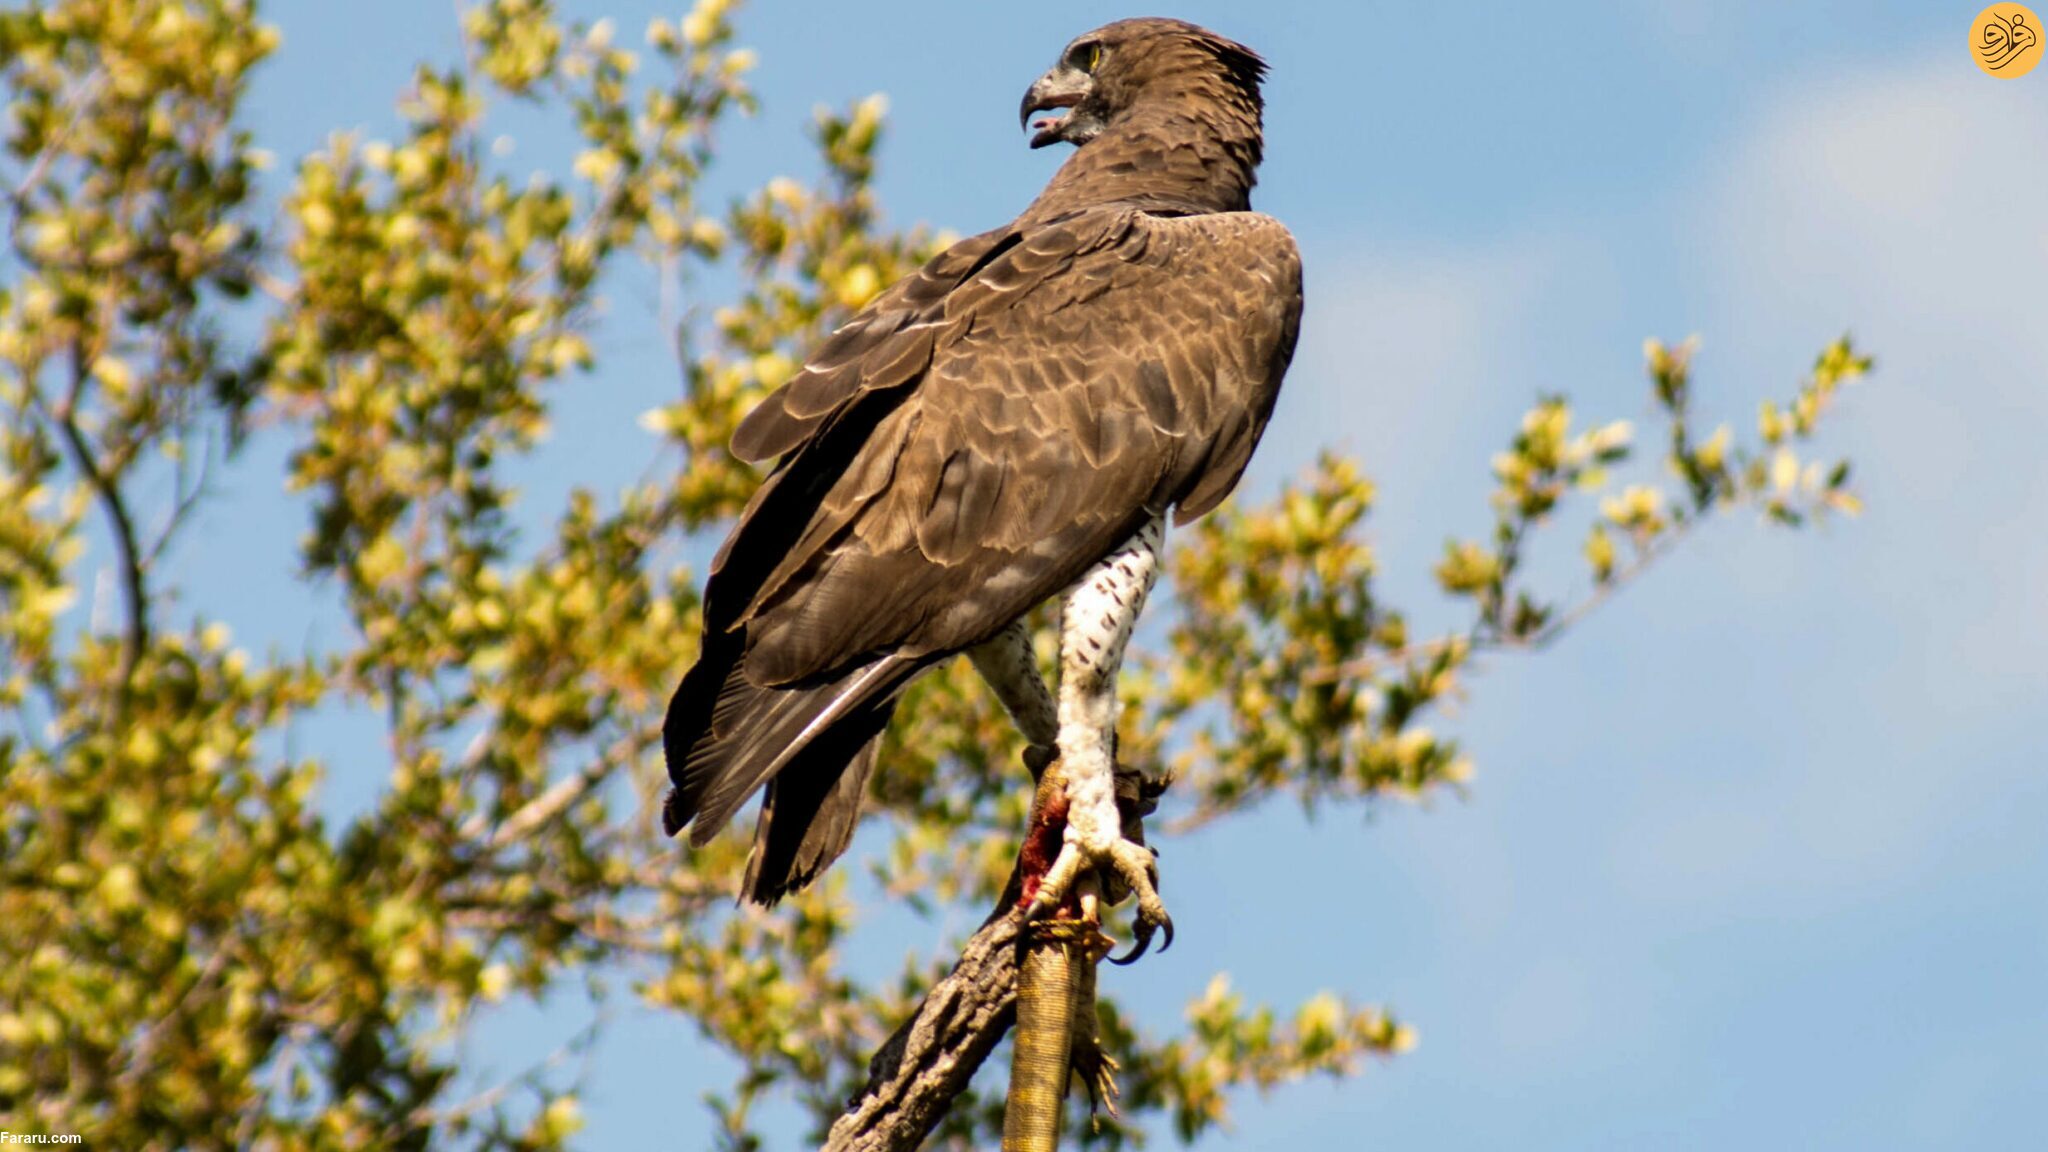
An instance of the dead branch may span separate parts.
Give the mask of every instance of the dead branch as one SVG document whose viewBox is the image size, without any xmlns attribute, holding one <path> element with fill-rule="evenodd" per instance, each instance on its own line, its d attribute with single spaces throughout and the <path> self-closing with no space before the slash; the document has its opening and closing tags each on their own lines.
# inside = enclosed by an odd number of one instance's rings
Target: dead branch
<svg viewBox="0 0 2048 1152">
<path fill-rule="evenodd" d="M 870 1063 L 868 1082 L 830 1129 L 824 1152 L 912 1152 L 926 1138 L 1014 1022 L 1019 935 L 1025 922 L 1013 899 L 1004 900 L 1002 913 L 991 918 L 966 944 L 953 970 L 933 987 L 914 1015 L 886 1042 Z"/>
</svg>

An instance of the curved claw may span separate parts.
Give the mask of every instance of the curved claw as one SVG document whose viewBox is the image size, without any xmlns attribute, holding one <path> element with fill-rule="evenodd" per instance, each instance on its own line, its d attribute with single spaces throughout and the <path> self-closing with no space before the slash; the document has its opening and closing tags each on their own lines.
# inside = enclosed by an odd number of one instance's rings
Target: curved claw
<svg viewBox="0 0 2048 1152">
<path fill-rule="evenodd" d="M 1058 758 L 1058 750 L 1055 746 L 1041 745 L 1029 745 L 1023 750 L 1022 757 L 1024 763 L 1034 779 L 1041 777 L 1046 769 Z"/>
<path fill-rule="evenodd" d="M 1161 955 L 1169 949 L 1174 939 L 1174 929 L 1170 916 L 1166 916 L 1162 911 L 1156 924 L 1143 919 L 1139 921 L 1131 950 L 1123 956 L 1109 956 L 1104 958 L 1110 963 L 1125 966 L 1135 962 L 1149 950 L 1155 932 L 1163 932 L 1163 939 L 1159 948 Z"/>
<path fill-rule="evenodd" d="M 1157 891 L 1158 875 L 1158 853 L 1156 848 L 1146 846 L 1141 865 L 1127 854 L 1119 853 L 1116 858 L 1120 875 L 1137 900 L 1135 938 L 1131 951 L 1122 957 L 1110 957 L 1111 962 L 1121 965 L 1133 963 L 1148 951 L 1155 932 L 1163 932 L 1163 940 L 1159 950 L 1162 954 L 1170 947 L 1175 935 L 1172 922 Z"/>
</svg>

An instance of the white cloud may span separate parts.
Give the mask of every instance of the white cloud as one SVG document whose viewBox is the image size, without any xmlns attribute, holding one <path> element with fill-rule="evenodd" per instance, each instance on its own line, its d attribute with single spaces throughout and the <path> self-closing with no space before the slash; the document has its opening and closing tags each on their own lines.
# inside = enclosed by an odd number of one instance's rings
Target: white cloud
<svg viewBox="0 0 2048 1152">
<path fill-rule="evenodd" d="M 2048 179 L 2048 115 L 1951 52 L 1878 70 L 1812 77 L 1780 94 L 1724 154 L 1704 158 L 1701 180 L 1651 213 L 1692 239 L 1675 275 L 1690 279 L 1708 344 L 1703 403 L 1740 417 L 1745 390 L 1783 394 L 1817 345 L 1849 325 L 1880 357 L 1879 376 L 1849 397 L 1825 447 L 1854 455 L 1872 507 L 1867 517 L 1796 547 L 1828 556 L 1788 571 L 1785 543 L 1743 525 L 1687 560 L 1712 569 L 1726 595 L 1803 631 L 1788 643 L 1802 670 L 1773 672 L 1811 708 L 1812 726 L 1781 734 L 1760 764 L 1692 774 L 1647 792 L 1612 844 L 1615 866 L 1638 896 L 1727 909 L 1879 897 L 1890 883 L 1948 851 L 1971 807 L 2027 770 L 2028 749 L 1959 754 L 1959 731 L 2001 729 L 2048 690 L 2048 466 L 2048 213 L 2037 206 Z M 1484 460 L 1539 385 L 1586 389 L 1585 374 L 1605 361 L 1603 322 L 1641 290 L 1626 278 L 1661 274 L 1620 260 L 1621 229 L 1586 227 L 1456 250 L 1365 254 L 1311 285 L 1303 345 L 1264 460 L 1291 470 L 1319 444 L 1355 449 L 1384 489 L 1375 531 L 1396 581 L 1418 578 L 1452 508 L 1480 509 Z M 1664 634 L 1621 658 L 1658 659 L 1673 638 Z M 1828 646 L 1845 640 L 1878 657 L 1866 667 Z M 1470 915 L 1497 912 L 1497 895 L 1479 887 Z M 1488 710 L 1513 709 L 1515 700 L 1489 698 Z"/>
<path fill-rule="evenodd" d="M 1273 431 L 1288 458 L 1297 460 L 1315 447 L 1333 443 L 1365 453 L 1375 476 L 1406 475 L 1436 459 L 1458 433 L 1485 382 L 1501 379 L 1513 363 L 1518 338 L 1545 286 L 1556 282 L 1568 257 L 1566 242 L 1546 237 L 1457 252 L 1364 253 L 1332 262 L 1336 273 L 1326 280 L 1311 267 L 1301 345 Z"/>
<path fill-rule="evenodd" d="M 1976 673 L 2037 674 L 2048 638 L 2048 592 L 2037 578 L 2048 566 L 2048 468 L 2040 464 L 2048 431 L 2048 221 L 2039 193 L 2048 183 L 2048 116 L 2041 105 L 1944 53 L 1924 62 L 1814 85 L 1791 94 L 1737 153 L 1702 220 L 1720 254 L 1719 293 L 1732 326 L 1756 334 L 1763 346 L 1779 346 L 1847 317 L 1882 357 L 1876 387 L 1860 399 L 1857 451 L 1875 488 L 1870 541 L 1891 553 L 1868 573 L 1868 590 L 1900 610 L 1899 627 L 1926 629 L 1927 652 L 1970 649 Z"/>
<path fill-rule="evenodd" d="M 1838 305 L 1873 307 L 1886 316 L 1957 319 L 1988 336 L 2000 320 L 2039 318 L 2048 293 L 2041 274 L 2048 251 L 2048 216 L 2042 213 L 2039 192 L 2048 176 L 2048 115 L 2013 87 L 1990 81 L 1945 52 L 1939 57 L 1886 71 L 1828 78 L 1789 93 L 1740 147 L 1712 192 L 1704 220 L 1727 255 L 1725 287 L 1762 306 L 1789 305 L 1806 312 L 1816 286 L 1841 293 Z M 2027 343 L 2038 354 L 2044 338 L 2037 331 Z"/>
<path fill-rule="evenodd" d="M 1833 601 L 1804 611 L 1842 613 L 1836 629 L 1816 625 L 1813 638 L 1881 635 L 1882 665 L 1850 668 L 1840 653 L 1815 655 L 1808 727 L 1781 734 L 1774 771 L 1687 785 L 1684 804 L 1660 795 L 1617 845 L 1616 866 L 1644 893 L 1726 907 L 1884 897 L 1889 887 L 1954 852 L 1986 801 L 2035 775 L 2043 747 L 1976 735 L 2019 730 L 2048 687 L 2048 466 L 2048 219 L 2039 198 L 2048 181 L 2048 121 L 2039 102 L 1980 75 L 1955 51 L 1888 69 L 1812 80 L 1779 98 L 1687 210 L 1711 246 L 1709 330 L 1744 375 L 1782 379 L 1785 350 L 1810 347 L 1848 322 L 1881 359 L 1875 382 L 1849 401 L 1855 414 L 1837 443 L 1857 458 L 1872 512 L 1824 542 L 1844 557 Z M 1726 566 L 1745 599 L 1784 595 L 1785 572 L 1746 562 Z"/>
<path fill-rule="evenodd" d="M 1540 389 L 1551 386 L 1585 358 L 1542 338 L 1546 332 L 1579 329 L 1610 294 L 1612 269 L 1601 246 L 1583 235 L 1554 230 L 1451 249 L 1378 249 L 1369 244 L 1340 257 L 1321 256 L 1310 263 L 1302 341 L 1267 440 L 1254 465 L 1254 492 L 1276 476 L 1294 476 L 1324 447 L 1356 455 L 1380 492 L 1370 531 L 1386 562 L 1385 589 L 1417 611 L 1433 611 L 1435 591 L 1428 574 L 1446 530 L 1477 531 L 1484 527 L 1491 481 L 1486 462 L 1508 439 Z"/>
</svg>

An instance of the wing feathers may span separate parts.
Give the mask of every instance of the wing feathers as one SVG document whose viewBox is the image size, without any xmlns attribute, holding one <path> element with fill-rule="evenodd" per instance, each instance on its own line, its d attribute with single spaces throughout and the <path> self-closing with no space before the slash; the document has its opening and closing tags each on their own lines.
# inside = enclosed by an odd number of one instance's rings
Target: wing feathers
<svg viewBox="0 0 2048 1152">
<path fill-rule="evenodd" d="M 703 655 L 673 696 L 664 728 L 665 750 L 674 787 L 665 806 L 664 824 L 671 835 L 692 824 L 692 842 L 701 845 L 713 837 L 755 790 L 847 717 L 890 706 L 895 694 L 921 668 L 914 660 L 888 656 L 823 684 L 792 688 L 765 688 L 749 678 L 737 642 L 728 639 Z"/>
<path fill-rule="evenodd" d="M 894 705 L 867 710 L 843 724 L 826 739 L 815 741 L 768 783 L 742 888 L 749 899 L 770 906 L 789 892 L 805 886 L 846 850 L 857 825 L 865 789 L 879 749 L 881 734 Z"/>
<path fill-rule="evenodd" d="M 749 869 L 748 893 L 766 900 L 806 881 L 846 847 L 879 733 L 902 686 L 935 660 L 985 639 L 1071 582 L 1150 517 L 1176 504 L 1181 521 L 1206 512 L 1233 489 L 1269 417 L 1295 339 L 1300 309 L 1300 261 L 1284 227 L 1252 212 L 1160 217 L 1111 204 L 1017 232 L 1001 230 L 962 242 L 892 288 L 825 342 L 804 369 L 741 422 L 732 451 L 745 460 L 782 459 L 716 562 L 706 598 L 706 649 L 673 700 L 664 734 L 674 788 L 665 823 L 708 839 L 762 783 L 772 781 Z"/>
<path fill-rule="evenodd" d="M 1299 305 L 1299 267 L 1290 238 L 1271 219 L 1246 213 L 1166 219 L 1109 209 L 1083 213 L 1026 237 L 995 258 L 945 300 L 960 323 L 947 329 L 899 415 L 905 424 L 872 442 L 821 502 L 800 546 L 778 566 L 772 600 L 760 600 L 750 662 L 779 682 L 816 675 L 874 649 L 931 652 L 981 639 L 1060 588 L 1127 534 L 1138 510 L 1183 503 L 1183 517 L 1208 510 L 1233 488 L 1272 408 Z M 1059 550 L 1054 564 L 1023 549 L 1042 540 Z M 967 620 L 955 606 L 983 602 L 988 618 Z M 1275 306 L 1271 284 L 1292 286 Z M 874 489 L 886 457 L 888 488 Z M 1012 589 L 1004 595 L 983 595 L 991 584 Z"/>
</svg>

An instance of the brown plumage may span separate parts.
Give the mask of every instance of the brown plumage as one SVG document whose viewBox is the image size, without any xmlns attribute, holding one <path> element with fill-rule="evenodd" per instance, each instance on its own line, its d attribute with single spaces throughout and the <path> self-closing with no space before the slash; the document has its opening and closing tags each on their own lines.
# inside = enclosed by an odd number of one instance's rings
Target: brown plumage
<svg viewBox="0 0 2048 1152">
<path fill-rule="evenodd" d="M 664 826 L 708 841 L 758 787 L 767 786 L 744 894 L 767 903 L 810 881 L 847 847 L 881 733 L 904 686 L 935 663 L 985 640 L 1069 584 L 1153 517 L 1171 508 L 1181 523 L 1207 512 L 1235 486 L 1268 419 L 1295 343 L 1302 300 L 1298 251 L 1283 225 L 1248 210 L 1261 144 L 1260 60 L 1246 48 L 1178 20 L 1127 20 L 1078 39 L 1026 98 L 1025 110 L 1071 109 L 1043 123 L 1033 146 L 1063 140 L 1080 145 L 1043 192 L 1012 224 L 960 242 L 884 293 L 821 345 L 799 373 L 743 420 L 731 447 L 743 460 L 781 459 L 718 554 L 707 588 L 702 652 L 670 702 L 663 738 L 672 782 Z"/>
</svg>

